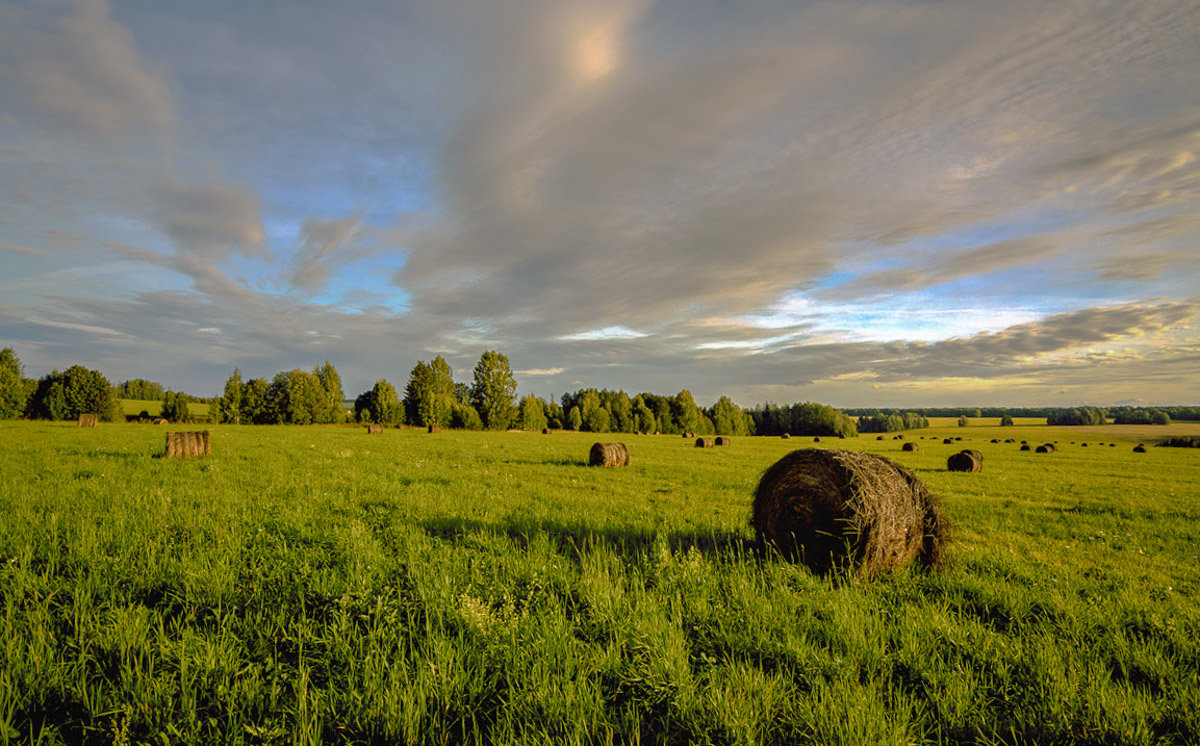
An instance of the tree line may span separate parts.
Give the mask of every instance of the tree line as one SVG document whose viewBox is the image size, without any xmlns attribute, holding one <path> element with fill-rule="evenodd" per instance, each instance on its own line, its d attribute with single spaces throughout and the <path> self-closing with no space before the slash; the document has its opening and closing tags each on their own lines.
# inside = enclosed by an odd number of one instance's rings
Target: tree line
<svg viewBox="0 0 1200 746">
<path fill-rule="evenodd" d="M 279 371 L 271 380 L 256 378 L 244 380 L 238 368 L 226 379 L 222 395 L 206 399 L 167 389 L 155 381 L 134 378 L 114 386 L 100 372 L 77 365 L 36 379 L 25 378 L 21 364 L 11 347 L 0 350 L 0 418 L 76 419 L 80 414 L 93 413 L 106 422 L 121 417 L 120 399 L 161 401 L 161 417 L 174 421 L 192 420 L 189 403 L 208 403 L 208 421 L 241 424 L 311 424 L 356 422 L 479 430 L 521 429 L 535 432 L 547 428 L 603 433 L 693 433 L 707 435 L 807 435 L 852 436 L 862 433 L 883 433 L 929 427 L 928 417 L 958 416 L 961 425 L 967 417 L 998 417 L 1009 426 L 1015 417 L 1045 417 L 1051 425 L 1103 424 L 1110 417 L 1118 424 L 1167 424 L 1173 419 L 1200 420 L 1200 407 L 1163 407 L 985 408 L 839 409 L 811 402 L 787 405 L 763 404 L 744 410 L 724 395 L 710 408 L 701 407 L 686 388 L 671 397 L 645 392 L 631 396 L 622 390 L 584 388 L 547 399 L 534 395 L 516 396 L 517 384 L 507 357 L 495 350 L 484 351 L 474 369 L 471 382 L 455 382 L 450 365 L 440 356 L 415 364 L 402 391 L 384 378 L 357 396 L 347 411 L 340 375 L 328 360 L 310 370 Z"/>
</svg>

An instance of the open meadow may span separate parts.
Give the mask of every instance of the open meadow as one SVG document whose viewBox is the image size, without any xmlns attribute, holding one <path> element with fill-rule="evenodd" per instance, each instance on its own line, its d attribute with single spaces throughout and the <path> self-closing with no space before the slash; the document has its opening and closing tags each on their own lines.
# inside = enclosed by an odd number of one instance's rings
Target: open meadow
<svg viewBox="0 0 1200 746">
<path fill-rule="evenodd" d="M 981 421 L 960 429 L 951 421 L 903 435 L 921 449 L 905 453 L 896 439 L 735 438 L 730 446 L 698 450 L 679 436 L 446 432 L 331 426 L 215 426 L 210 457 L 163 459 L 164 431 L 188 427 L 0 421 L 0 740 L 4 743 L 665 743 L 670 744 L 1197 743 L 1200 732 L 1200 449 L 1132 447 L 1155 437 L 1200 433 L 1200 426 L 1071 428 Z M 815 575 L 805 568 L 756 553 L 748 523 L 752 493 L 763 470 L 792 449 L 852 448 L 885 455 L 912 468 L 942 500 L 953 527 L 947 568 L 932 572 L 906 571 L 872 582 Z M 633 463 L 624 469 L 587 467 L 588 448 L 596 440 L 627 442 Z M 982 473 L 948 473 L 945 459 L 964 446 L 983 452 Z M 1019 441 L 1059 443 L 1056 453 L 1020 452 Z"/>
</svg>

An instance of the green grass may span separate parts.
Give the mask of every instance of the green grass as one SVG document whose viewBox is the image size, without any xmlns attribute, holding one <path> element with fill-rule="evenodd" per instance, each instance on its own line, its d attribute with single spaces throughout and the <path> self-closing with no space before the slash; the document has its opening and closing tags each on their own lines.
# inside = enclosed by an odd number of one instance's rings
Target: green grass
<svg viewBox="0 0 1200 746">
<path fill-rule="evenodd" d="M 160 417 L 162 410 L 162 400 L 155 400 L 120 399 L 122 415 L 137 415 L 144 410 L 152 417 Z M 209 413 L 209 405 L 201 402 L 188 402 L 188 409 L 191 417 L 207 417 Z"/>
<path fill-rule="evenodd" d="M 696 449 L 678 436 L 602 436 L 628 443 L 634 464 L 621 470 L 585 467 L 591 435 L 391 431 L 369 436 L 359 427 L 214 427 L 212 457 L 164 460 L 162 431 L 137 425 L 2 422 L 0 437 L 0 740 L 6 743 L 1119 743 L 1191 743 L 1200 739 L 1200 505 L 1200 460 L 1194 450 L 1157 448 L 1137 455 L 1123 429 L 944 427 L 905 435 L 923 446 L 916 454 L 870 436 L 820 444 L 883 453 L 914 468 L 944 500 L 955 527 L 950 567 L 936 574 L 901 573 L 870 584 L 817 577 L 801 567 L 754 556 L 747 524 L 750 495 L 764 467 L 810 439 L 736 438 L 728 448 Z M 947 473 L 944 459 L 967 444 L 984 452 L 983 473 Z M 987 441 L 994 437 L 1061 442 L 1058 453 L 1039 455 Z M 1164 436 L 1191 432 L 1174 425 L 1154 431 Z M 972 439 L 943 446 L 943 436 Z"/>
</svg>

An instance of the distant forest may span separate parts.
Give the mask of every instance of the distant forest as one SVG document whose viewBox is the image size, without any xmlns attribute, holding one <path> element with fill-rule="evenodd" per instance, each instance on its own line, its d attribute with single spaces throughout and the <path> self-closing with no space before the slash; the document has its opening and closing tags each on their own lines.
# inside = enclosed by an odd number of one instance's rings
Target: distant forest
<svg viewBox="0 0 1200 746">
<path fill-rule="evenodd" d="M 673 395 L 586 388 L 547 399 L 532 395 L 516 397 L 517 383 L 506 356 L 494 350 L 482 353 L 470 383 L 454 381 L 449 364 L 440 356 L 415 364 L 402 392 L 384 378 L 356 397 L 349 409 L 337 369 L 328 360 L 310 370 L 279 371 L 272 379 L 244 379 L 236 368 L 227 379 L 221 396 L 202 398 L 166 389 L 161 383 L 136 378 L 114 386 L 100 372 L 77 365 L 36 379 L 24 378 L 22 365 L 11 348 L 0 350 L 0 418 L 72 420 L 83 414 L 97 414 L 101 420 L 163 418 L 173 422 L 190 421 L 243 424 L 312 424 L 352 422 L 473 429 L 562 429 L 601 433 L 691 433 L 707 435 L 806 435 L 851 436 L 929 427 L 929 417 L 956 417 L 962 426 L 974 418 L 999 418 L 1002 425 L 1012 424 L 1012 418 L 1044 418 L 1052 425 L 1102 424 L 1111 419 L 1119 424 L 1167 424 L 1172 420 L 1200 420 L 1200 406 L 1035 408 L 858 408 L 843 410 L 813 402 L 780 405 L 769 403 L 743 409 L 723 395 L 710 407 L 701 407 L 686 388 Z M 160 413 L 122 411 L 122 400 L 161 401 Z M 207 403 L 208 416 L 195 417 L 188 403 Z"/>
</svg>

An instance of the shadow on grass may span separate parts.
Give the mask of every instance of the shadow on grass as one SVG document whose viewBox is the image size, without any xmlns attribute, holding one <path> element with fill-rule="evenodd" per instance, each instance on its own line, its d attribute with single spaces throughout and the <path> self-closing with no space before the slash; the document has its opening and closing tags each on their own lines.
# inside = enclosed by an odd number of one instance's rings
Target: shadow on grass
<svg viewBox="0 0 1200 746">
<path fill-rule="evenodd" d="M 668 531 L 660 532 L 632 527 L 599 527 L 581 522 L 566 523 L 548 520 L 510 519 L 493 523 L 458 517 L 441 517 L 419 520 L 418 524 L 429 536 L 455 544 L 473 533 L 505 537 L 525 550 L 536 536 L 545 536 L 559 553 L 577 559 L 585 548 L 602 547 L 626 559 L 640 559 L 653 552 L 657 543 L 662 540 L 672 552 L 697 551 L 711 560 L 761 556 L 761 552 L 754 538 L 730 531 L 715 530 L 711 532 Z"/>
</svg>

